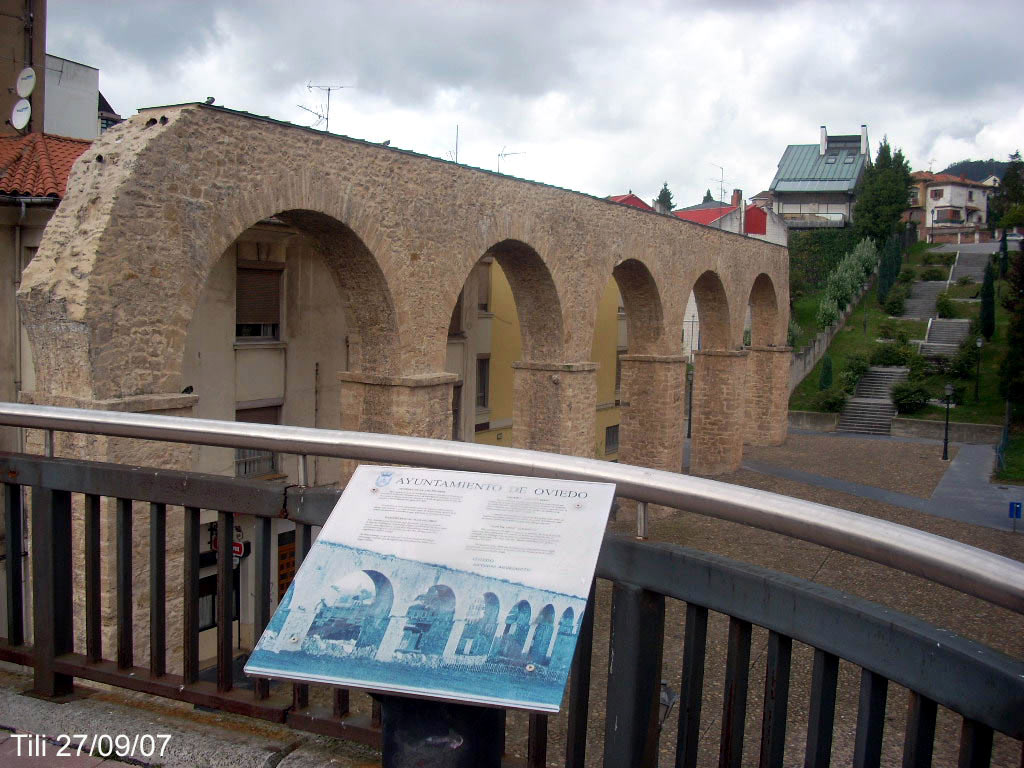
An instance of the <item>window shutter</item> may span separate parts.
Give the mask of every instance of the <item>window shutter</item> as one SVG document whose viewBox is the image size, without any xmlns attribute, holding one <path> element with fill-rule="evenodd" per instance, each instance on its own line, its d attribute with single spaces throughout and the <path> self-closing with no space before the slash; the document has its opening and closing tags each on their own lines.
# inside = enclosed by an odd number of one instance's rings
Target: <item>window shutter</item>
<svg viewBox="0 0 1024 768">
<path fill-rule="evenodd" d="M 259 267 L 249 266 L 250 263 L 240 262 L 237 269 L 236 288 L 236 324 L 280 324 L 280 293 L 282 264 L 278 266 L 269 266 L 270 262 L 259 263 Z"/>
<path fill-rule="evenodd" d="M 236 411 L 235 421 L 240 422 L 276 425 L 280 423 L 281 406 L 267 406 L 266 407 L 248 408 Z"/>
</svg>

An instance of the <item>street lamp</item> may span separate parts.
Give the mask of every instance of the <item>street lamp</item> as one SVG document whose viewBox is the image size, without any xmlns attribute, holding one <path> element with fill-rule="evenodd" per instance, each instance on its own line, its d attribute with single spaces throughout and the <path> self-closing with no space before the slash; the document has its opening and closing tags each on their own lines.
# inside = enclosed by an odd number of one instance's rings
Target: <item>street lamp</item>
<svg viewBox="0 0 1024 768">
<path fill-rule="evenodd" d="M 981 360 L 981 353 L 984 342 L 983 337 L 979 335 L 976 339 L 976 346 L 978 351 L 977 358 L 976 384 L 975 389 L 975 398 L 976 404 L 979 400 L 980 368 Z"/>
<path fill-rule="evenodd" d="M 949 426 L 949 411 L 953 393 L 953 388 L 952 384 L 948 383 L 944 386 L 946 408 L 945 421 L 945 428 L 943 450 L 942 460 L 949 461 L 948 450 Z"/>
</svg>

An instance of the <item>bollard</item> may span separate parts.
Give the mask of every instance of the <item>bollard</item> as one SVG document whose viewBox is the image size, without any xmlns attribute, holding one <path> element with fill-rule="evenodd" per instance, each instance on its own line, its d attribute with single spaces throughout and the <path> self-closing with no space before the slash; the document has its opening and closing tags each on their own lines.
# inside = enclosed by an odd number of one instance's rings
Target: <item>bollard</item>
<svg viewBox="0 0 1024 768">
<path fill-rule="evenodd" d="M 374 695 L 381 704 L 382 716 L 381 726 L 382 768 L 500 768 L 504 744 L 504 710 L 462 704 L 432 701 L 386 695 Z"/>
</svg>

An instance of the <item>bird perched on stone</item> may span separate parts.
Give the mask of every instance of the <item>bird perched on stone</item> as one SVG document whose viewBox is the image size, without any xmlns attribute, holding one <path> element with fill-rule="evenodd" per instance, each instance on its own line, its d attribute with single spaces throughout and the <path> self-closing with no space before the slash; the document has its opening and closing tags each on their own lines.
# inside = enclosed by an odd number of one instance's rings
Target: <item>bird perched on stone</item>
<svg viewBox="0 0 1024 768">
<path fill-rule="evenodd" d="M 390 139 L 389 139 L 382 142 L 382 146 L 389 146 L 391 142 L 390 143 Z"/>
<path fill-rule="evenodd" d="M 208 105 L 210 105 L 214 104 L 215 100 L 215 98 L 211 96 L 207 97 L 204 103 Z"/>
</svg>

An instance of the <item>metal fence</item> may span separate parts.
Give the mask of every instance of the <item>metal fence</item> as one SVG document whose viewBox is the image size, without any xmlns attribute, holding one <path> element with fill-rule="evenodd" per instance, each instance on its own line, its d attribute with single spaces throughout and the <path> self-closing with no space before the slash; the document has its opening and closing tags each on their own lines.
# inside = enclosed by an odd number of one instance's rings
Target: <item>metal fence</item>
<svg viewBox="0 0 1024 768">
<path fill-rule="evenodd" d="M 602 753 L 604 766 L 655 766 L 659 749 L 666 604 L 681 600 L 686 613 L 676 739 L 676 766 L 695 766 L 701 737 L 709 612 L 728 616 L 728 643 L 718 748 L 720 766 L 740 766 L 747 731 L 752 631 L 758 626 L 769 631 L 760 730 L 760 766 L 783 765 L 794 641 L 814 648 L 805 765 L 828 766 L 837 719 L 836 696 L 840 659 L 860 667 L 860 704 L 848 718 L 856 722 L 855 766 L 879 765 L 889 682 L 910 690 L 902 764 L 930 765 L 938 708 L 946 708 L 962 717 L 960 766 L 989 765 L 995 731 L 1024 739 L 1024 663 L 910 617 L 804 580 L 686 548 L 608 535 L 599 558 L 597 578 L 613 585 L 605 710 L 591 707 L 591 676 L 597 630 L 592 609 L 585 614 L 570 679 L 563 765 L 579 768 Z M 199 667 L 200 510 L 216 510 L 219 541 L 231 541 L 236 519 L 251 518 L 256 576 L 251 608 L 257 635 L 270 620 L 271 520 L 284 517 L 296 524 L 296 560 L 301 561 L 340 494 L 339 490 L 20 454 L 0 454 L 7 542 L 23 540 L 22 488 L 31 488 L 31 596 L 27 595 L 23 551 L 9 545 L 6 560 L 7 637 L 0 637 L 0 659 L 33 667 L 36 693 L 59 698 L 80 678 L 264 719 L 315 732 L 377 745 L 380 735 L 377 709 L 359 717 L 350 713 L 350 691 L 331 688 L 328 706 L 311 702 L 310 687 L 257 681 L 252 690 L 240 690 L 234 680 L 232 627 L 234 600 L 231 551 L 222 545 L 217 552 L 217 658 L 215 683 L 202 680 Z M 1024 613 L 1024 564 L 895 524 L 804 501 L 688 476 L 572 457 L 417 438 L 2 404 L 0 424 L 282 452 L 456 469 L 616 482 L 619 495 L 639 500 L 638 530 L 647 531 L 646 503 L 655 503 L 753 525 L 866 557 Z M 182 674 L 168 671 L 166 553 L 168 523 L 184 528 Z M 101 605 L 100 512 L 103 497 L 115 500 L 115 647 L 105 649 Z M 149 616 L 133 616 L 133 528 L 142 522 L 149 530 Z M 547 765 L 548 718 L 534 713 L 528 719 L 528 766 Z M 84 551 L 84 642 L 74 630 L 72 551 Z M 132 628 L 141 622 L 149 626 L 149 667 L 137 667 Z M 599 716 L 607 721 L 603 745 L 588 741 L 588 725 Z M 82 504 L 81 540 L 72 535 L 72 505 Z M 31 645 L 24 615 L 29 596 L 32 604 Z"/>
</svg>

